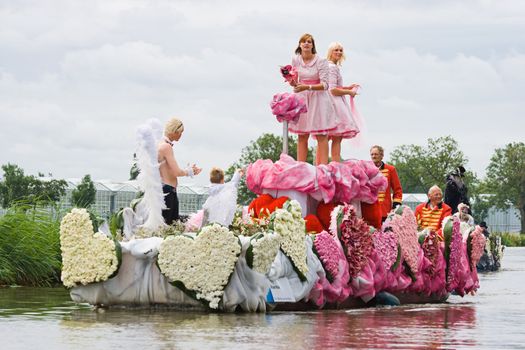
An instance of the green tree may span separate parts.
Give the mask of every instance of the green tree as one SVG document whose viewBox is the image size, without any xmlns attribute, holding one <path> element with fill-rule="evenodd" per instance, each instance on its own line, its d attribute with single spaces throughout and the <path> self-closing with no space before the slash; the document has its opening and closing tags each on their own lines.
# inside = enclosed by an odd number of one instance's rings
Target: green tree
<svg viewBox="0 0 525 350">
<path fill-rule="evenodd" d="M 412 145 L 402 145 L 395 148 L 391 154 L 391 164 L 396 167 L 403 189 L 404 193 L 426 193 L 431 186 L 436 184 L 444 190 L 446 179 L 446 175 L 460 165 L 466 166 L 467 159 L 459 148 L 455 139 L 450 136 L 445 136 L 434 139 L 430 138 L 427 146 Z M 465 182 L 470 190 L 470 184 L 475 182 L 476 175 L 468 171 L 465 175 Z"/>
<path fill-rule="evenodd" d="M 507 144 L 504 148 L 500 148 L 496 149 L 487 168 L 487 172 L 486 181 L 488 189 L 493 196 L 491 198 L 492 203 L 498 208 L 505 209 L 513 206 L 517 208 L 520 214 L 521 228 L 521 234 L 525 234 L 525 145 L 523 142 Z"/>
<path fill-rule="evenodd" d="M 9 163 L 1 166 L 4 174 L 0 183 L 0 198 L 2 207 L 7 208 L 9 207 L 11 203 L 28 198 L 30 194 L 30 188 L 32 181 L 31 177 L 25 175 L 23 169 L 14 164 Z"/>
<path fill-rule="evenodd" d="M 4 174 L 0 183 L 0 203 L 5 209 L 15 202 L 21 201 L 25 201 L 29 204 L 34 205 L 41 203 L 46 204 L 56 202 L 64 195 L 67 184 L 65 180 L 42 180 L 30 175 L 25 175 L 23 169 L 14 164 L 1 165 Z"/>
<path fill-rule="evenodd" d="M 96 194 L 96 190 L 93 182 L 91 179 L 90 175 L 85 175 L 82 179 L 80 184 L 72 192 L 72 203 L 75 207 L 84 208 L 88 208 L 91 204 L 95 203 Z"/>
<path fill-rule="evenodd" d="M 270 133 L 265 133 L 256 140 L 252 142 L 242 150 L 240 159 L 231 165 L 226 171 L 226 175 L 230 177 L 233 175 L 236 169 L 242 168 L 260 159 L 270 159 L 274 162 L 278 160 L 282 151 L 283 143 L 281 137 Z M 238 201 L 243 204 L 247 204 L 257 196 L 249 190 L 246 185 L 245 178 L 243 178 L 239 184 Z M 297 150 L 297 139 L 292 136 L 289 139 L 289 155 L 295 159 Z M 310 147 L 307 161 L 311 163 L 313 162 L 313 149 Z"/>
</svg>

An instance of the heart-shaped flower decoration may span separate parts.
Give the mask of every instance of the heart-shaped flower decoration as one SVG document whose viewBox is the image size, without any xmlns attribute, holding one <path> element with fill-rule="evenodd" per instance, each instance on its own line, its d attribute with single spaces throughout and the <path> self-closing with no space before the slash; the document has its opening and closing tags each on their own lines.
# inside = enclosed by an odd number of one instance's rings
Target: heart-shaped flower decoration
<svg viewBox="0 0 525 350">
<path fill-rule="evenodd" d="M 190 291 L 189 295 L 197 299 L 207 302 L 210 308 L 217 309 L 224 293 L 224 289 L 228 282 L 241 252 L 241 245 L 238 238 L 227 228 L 218 224 L 212 224 L 202 228 L 195 238 L 188 235 L 171 236 L 165 239 L 160 246 L 158 258 L 158 265 L 162 273 L 167 277 L 170 282 L 186 291 Z"/>
<path fill-rule="evenodd" d="M 298 201 L 292 200 L 285 203 L 282 209 L 278 209 L 271 215 L 271 227 L 280 237 L 280 247 L 283 252 L 290 260 L 300 280 L 305 281 L 308 268 L 306 257 L 305 230 L 305 221 L 302 217 L 301 207 Z"/>
<path fill-rule="evenodd" d="M 275 259 L 280 247 L 280 236 L 275 233 L 269 231 L 267 232 L 262 232 L 253 236 L 250 240 L 250 244 L 246 252 L 246 257 L 248 266 L 259 273 L 266 274 L 270 269 Z"/>
<path fill-rule="evenodd" d="M 119 266 L 121 262 L 121 248 L 118 242 L 99 232 L 94 233 L 92 223 L 88 212 L 84 209 L 73 208 L 71 212 L 64 216 L 61 222 L 60 229 L 60 239 L 62 255 L 62 273 L 61 278 L 65 286 L 69 288 L 80 284 L 85 285 L 91 283 L 104 281 L 114 276 L 118 271 Z"/>
</svg>

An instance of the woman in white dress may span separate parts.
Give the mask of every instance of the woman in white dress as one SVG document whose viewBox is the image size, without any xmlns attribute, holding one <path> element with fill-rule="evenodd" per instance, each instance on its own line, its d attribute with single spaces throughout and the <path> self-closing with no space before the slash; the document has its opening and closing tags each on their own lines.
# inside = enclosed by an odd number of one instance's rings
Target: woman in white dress
<svg viewBox="0 0 525 350">
<path fill-rule="evenodd" d="M 289 131 L 298 134 L 297 161 L 306 161 L 308 152 L 308 141 L 310 134 L 315 137 L 318 145 L 316 155 L 316 164 L 328 164 L 328 132 L 335 129 L 338 125 L 338 121 L 330 97 L 328 90 L 329 70 L 327 60 L 320 57 L 316 54 L 315 41 L 311 34 L 304 34 L 300 39 L 297 49 L 295 51 L 296 55 L 292 60 L 292 65 L 298 72 L 298 82 L 292 81 L 291 84 L 294 88 L 294 92 L 298 94 L 305 99 L 308 109 L 306 113 L 301 114 L 297 122 L 289 124 Z"/>
<path fill-rule="evenodd" d="M 341 161 L 341 145 L 342 139 L 349 139 L 355 137 L 360 131 L 352 115 L 346 95 L 349 95 L 353 98 L 356 94 L 356 85 L 354 84 L 344 88 L 342 77 L 340 71 L 340 65 L 345 58 L 343 46 L 336 42 L 331 44 L 328 49 L 327 57 L 329 64 L 329 89 L 331 93 L 331 97 L 339 122 L 336 129 L 331 130 L 328 134 L 331 141 L 331 155 L 332 161 Z"/>
</svg>

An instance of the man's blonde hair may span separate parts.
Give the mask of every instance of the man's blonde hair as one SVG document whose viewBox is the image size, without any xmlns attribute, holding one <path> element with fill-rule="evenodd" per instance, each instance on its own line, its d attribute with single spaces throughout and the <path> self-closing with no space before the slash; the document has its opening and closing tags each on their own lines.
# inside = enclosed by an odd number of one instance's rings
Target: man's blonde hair
<svg viewBox="0 0 525 350">
<path fill-rule="evenodd" d="M 176 118 L 172 118 L 165 124 L 164 135 L 166 136 L 170 133 L 181 132 L 185 129 L 184 128 L 182 121 Z"/>
<path fill-rule="evenodd" d="M 210 174 L 210 182 L 215 184 L 219 184 L 223 182 L 224 178 L 224 172 L 221 168 L 215 167 L 211 169 Z"/>
</svg>

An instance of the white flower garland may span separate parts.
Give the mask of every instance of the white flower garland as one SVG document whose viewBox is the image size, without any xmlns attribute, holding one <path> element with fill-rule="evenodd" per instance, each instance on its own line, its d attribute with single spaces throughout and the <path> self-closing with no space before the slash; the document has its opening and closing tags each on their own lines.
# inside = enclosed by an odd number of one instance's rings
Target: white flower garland
<svg viewBox="0 0 525 350">
<path fill-rule="evenodd" d="M 120 249 L 118 242 L 116 242 L 100 232 L 94 233 L 93 226 L 88 213 L 85 209 L 79 209 L 75 208 L 62 219 L 60 227 L 60 239 L 62 255 L 62 273 L 61 278 L 65 286 L 69 288 L 80 284 L 85 285 L 91 283 L 105 281 L 110 277 L 118 270 Z"/>
<path fill-rule="evenodd" d="M 187 235 L 169 236 L 163 241 L 159 249 L 158 264 L 161 271 L 171 282 L 181 282 L 187 290 L 194 292 L 197 299 L 206 300 L 210 308 L 217 309 L 223 294 L 241 251 L 241 246 L 238 238 L 227 228 L 218 224 L 213 224 L 202 228 L 195 239 Z"/>
<path fill-rule="evenodd" d="M 282 209 L 277 209 L 272 215 L 273 230 L 280 235 L 281 249 L 290 259 L 298 274 L 301 280 L 305 280 L 308 272 L 308 267 L 306 259 L 305 230 L 305 221 L 302 217 L 301 208 L 299 202 L 295 200 L 286 203 Z"/>
<path fill-rule="evenodd" d="M 250 241 L 250 245 L 247 250 L 247 260 L 248 264 L 253 270 L 263 274 L 266 274 L 269 270 L 280 248 L 280 237 L 278 234 L 271 232 L 264 232 L 253 236 Z"/>
</svg>

